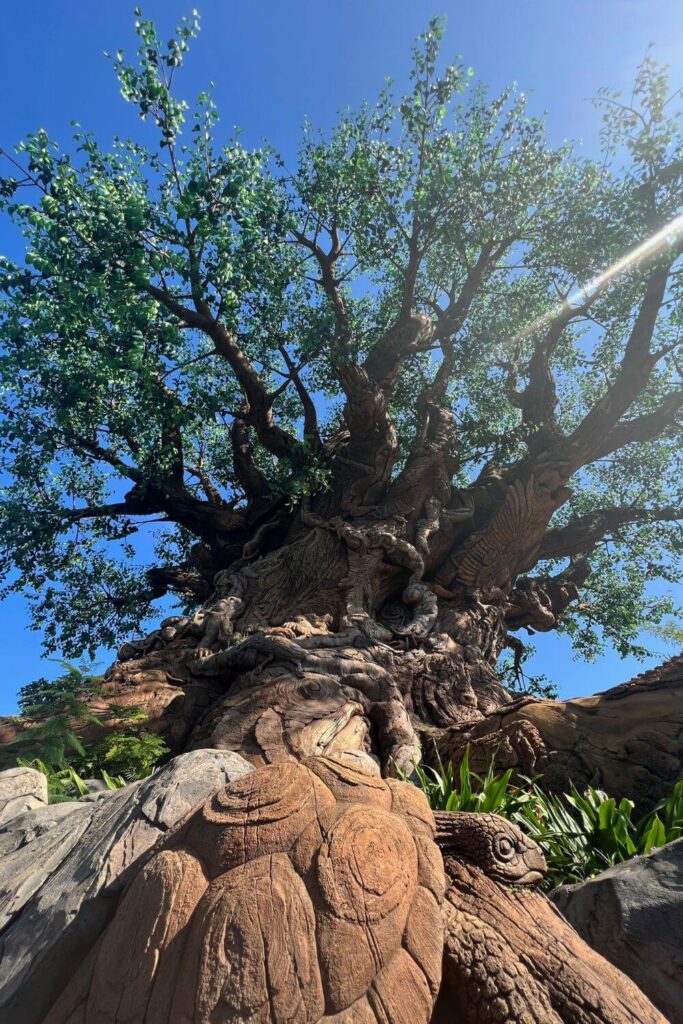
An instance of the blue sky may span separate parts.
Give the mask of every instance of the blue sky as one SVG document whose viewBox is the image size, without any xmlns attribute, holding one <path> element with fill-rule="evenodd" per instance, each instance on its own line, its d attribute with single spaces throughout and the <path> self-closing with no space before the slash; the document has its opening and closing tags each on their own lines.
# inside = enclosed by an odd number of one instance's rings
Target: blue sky
<svg viewBox="0 0 683 1024">
<path fill-rule="evenodd" d="M 321 127 L 330 126 L 338 109 L 376 97 L 388 73 L 400 84 L 406 72 L 411 43 L 433 13 L 447 15 L 446 55 L 460 54 L 495 91 L 515 80 L 529 96 L 534 113 L 546 111 L 552 140 L 579 139 L 588 155 L 597 150 L 599 120 L 589 101 L 600 85 L 628 88 L 636 65 L 651 43 L 656 57 L 672 65 L 674 84 L 683 85 L 683 2 L 672 0 L 478 0 L 284 0 L 200 0 L 203 28 L 183 71 L 183 89 L 191 98 L 212 80 L 226 135 L 238 124 L 246 146 L 268 138 L 286 157 L 293 152 L 305 116 Z M 14 6 L 0 39 L 0 93 L 3 97 L 0 146 L 8 149 L 27 132 L 41 127 L 68 146 L 71 119 L 94 131 L 104 145 L 115 134 L 136 134 L 142 131 L 133 111 L 120 97 L 113 72 L 101 51 L 134 50 L 132 3 L 127 0 L 26 0 Z M 25 603 L 16 595 L 0 603 L 0 638 L 3 672 L 0 682 L 0 714 L 13 711 L 16 688 L 39 675 L 53 676 L 59 668 L 41 659 L 40 634 L 29 631 Z M 554 636 L 539 636 L 531 672 L 543 672 L 559 685 L 562 696 L 584 695 L 614 684 L 643 669 L 641 663 L 608 655 L 591 666 L 574 662 L 568 642 Z M 192 0 L 146 0 L 142 13 L 157 20 L 163 37 L 192 6 Z M 0 252 L 18 255 L 17 238 L 0 222 Z M 668 653 L 661 642 L 649 641 L 660 650 L 651 665 Z M 102 667 L 111 659 L 104 653 Z"/>
</svg>

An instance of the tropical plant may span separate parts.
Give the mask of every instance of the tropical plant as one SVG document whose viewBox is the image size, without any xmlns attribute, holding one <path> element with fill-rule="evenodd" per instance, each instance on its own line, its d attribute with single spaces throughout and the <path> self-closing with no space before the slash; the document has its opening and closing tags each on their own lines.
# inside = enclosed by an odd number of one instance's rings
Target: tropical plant
<svg viewBox="0 0 683 1024">
<path fill-rule="evenodd" d="M 55 769 L 38 758 L 28 760 L 18 757 L 16 764 L 39 771 L 47 777 L 48 795 L 48 803 L 68 802 L 76 800 L 88 794 L 89 789 L 87 784 L 74 768 L 70 765 L 60 769 Z M 108 790 L 116 790 L 124 787 L 128 782 L 121 776 L 112 776 L 103 770 L 100 775 Z"/>
<path fill-rule="evenodd" d="M 456 774 L 452 762 L 444 763 L 438 755 L 436 767 L 416 764 L 412 773 L 398 773 L 404 781 L 412 781 L 420 787 L 434 809 L 450 811 L 492 812 L 514 821 L 542 847 L 548 866 L 548 875 L 544 883 L 546 888 L 587 879 L 612 865 L 649 852 L 683 836 L 683 780 L 676 783 L 670 797 L 663 799 L 653 810 L 636 822 L 632 820 L 633 802 L 623 797 L 619 802 L 600 790 L 588 787 L 581 793 L 573 784 L 566 794 L 549 794 L 543 791 L 537 779 L 520 778 L 513 783 L 511 768 L 499 775 L 492 760 L 484 776 L 479 775 L 470 768 L 470 752 L 467 746 Z"/>
<path fill-rule="evenodd" d="M 403 781 L 412 781 L 418 784 L 427 797 L 432 808 L 437 810 L 498 813 L 509 817 L 517 806 L 515 788 L 510 785 L 513 772 L 508 770 L 499 776 L 495 774 L 494 761 L 490 764 L 485 775 L 480 776 L 470 768 L 470 748 L 466 746 L 457 774 L 451 761 L 444 762 L 435 748 L 436 767 L 415 763 L 410 772 L 397 768 L 397 776 Z"/>
<path fill-rule="evenodd" d="M 61 664 L 66 671 L 52 682 L 42 678 L 20 688 L 18 702 L 23 721 L 14 740 L 0 748 L 0 759 L 5 762 L 19 757 L 42 762 L 57 770 L 67 770 L 70 758 L 84 758 L 86 752 L 78 732 L 79 726 L 101 724 L 100 720 L 91 710 L 89 701 L 96 695 L 100 679 L 82 668 L 62 659 Z"/>
<path fill-rule="evenodd" d="M 16 763 L 36 768 L 47 775 L 50 800 L 71 799 L 88 792 L 82 778 L 99 777 L 111 788 L 145 777 L 165 758 L 170 750 L 162 738 L 144 729 L 145 714 L 132 704 L 125 708 L 105 707 L 99 715 L 92 714 L 90 703 L 101 694 L 101 678 L 86 666 L 76 666 L 62 659 L 63 673 L 52 682 L 42 678 L 24 686 L 19 690 L 20 726 L 14 739 L 0 747 L 0 763 L 7 765 Z M 84 740 L 84 727 L 99 727 L 91 731 L 99 738 Z M 129 723 L 127 728 L 120 728 L 120 723 Z M 117 728 L 110 722 L 114 718 Z"/>
<path fill-rule="evenodd" d="M 169 748 L 161 737 L 141 728 L 140 730 L 114 730 L 109 732 L 101 742 L 87 748 L 86 758 L 94 773 L 104 774 L 108 772 L 131 781 L 145 777 L 169 754 Z"/>
</svg>

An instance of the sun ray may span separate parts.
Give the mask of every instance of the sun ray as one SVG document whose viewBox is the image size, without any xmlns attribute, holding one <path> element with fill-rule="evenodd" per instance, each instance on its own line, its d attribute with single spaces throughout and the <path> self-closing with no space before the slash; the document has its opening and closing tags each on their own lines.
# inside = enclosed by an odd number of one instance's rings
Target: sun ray
<svg viewBox="0 0 683 1024">
<path fill-rule="evenodd" d="M 625 255 L 597 275 L 586 284 L 578 288 L 563 300 L 555 305 L 547 312 L 533 321 L 510 339 L 508 344 L 515 344 L 533 335 L 550 323 L 564 310 L 578 309 L 596 297 L 596 293 L 603 291 L 611 282 L 635 264 L 651 260 L 669 247 L 676 245 L 683 237 L 683 212 L 647 239 L 637 245 Z"/>
</svg>

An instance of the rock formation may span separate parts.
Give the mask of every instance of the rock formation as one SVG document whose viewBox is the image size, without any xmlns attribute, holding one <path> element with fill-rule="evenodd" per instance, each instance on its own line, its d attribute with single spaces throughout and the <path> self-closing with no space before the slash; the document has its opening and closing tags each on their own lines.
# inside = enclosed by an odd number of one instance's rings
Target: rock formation
<svg viewBox="0 0 683 1024">
<path fill-rule="evenodd" d="M 446 854 L 445 867 L 449 882 L 444 907 L 446 923 L 443 981 L 432 1024 L 449 1024 L 458 1020 L 468 1024 L 667 1024 L 665 1019 L 629 978 L 611 965 L 582 940 L 543 894 L 523 888 L 508 888 L 495 883 L 478 865 Z"/>
<path fill-rule="evenodd" d="M 615 866 L 584 883 L 557 888 L 550 897 L 577 932 L 595 950 L 635 981 L 673 1024 L 683 1024 L 683 838 L 649 854 Z"/>
<path fill-rule="evenodd" d="M 253 769 L 241 758 L 231 752 L 204 750 L 181 756 L 143 781 L 92 800 L 43 806 L 18 813 L 0 825 L 0 1020 L 5 1024 L 38 1024 L 72 971 L 84 958 L 113 913 L 130 865 L 141 864 L 154 842 L 207 796 Z M 0 773 L 0 801 L 10 784 L 16 789 L 16 772 Z M 31 776 L 36 789 L 45 781 L 36 771 Z"/>
<path fill-rule="evenodd" d="M 560 792 L 566 789 L 570 779 L 580 788 L 588 784 L 598 786 L 617 798 L 625 796 L 635 801 L 637 813 L 646 813 L 658 800 L 669 795 L 673 786 L 683 775 L 683 657 L 678 657 L 627 682 L 597 695 L 564 701 L 539 700 L 524 697 L 498 709 L 479 722 L 454 728 L 439 743 L 442 755 L 459 761 L 466 746 L 470 744 L 470 762 L 476 771 L 486 770 L 494 754 L 499 768 L 513 767 L 528 776 L 543 773 L 542 786 Z"/>
</svg>

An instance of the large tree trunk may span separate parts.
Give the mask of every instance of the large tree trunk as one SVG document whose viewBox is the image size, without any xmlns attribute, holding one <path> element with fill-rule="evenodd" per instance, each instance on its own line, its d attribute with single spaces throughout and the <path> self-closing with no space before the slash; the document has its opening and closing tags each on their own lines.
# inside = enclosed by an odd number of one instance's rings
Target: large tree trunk
<svg viewBox="0 0 683 1024">
<path fill-rule="evenodd" d="M 205 746 L 239 751 L 256 766 L 287 759 L 354 751 L 359 759 L 372 758 L 385 775 L 439 755 L 458 761 L 468 743 L 474 768 L 484 771 L 494 754 L 499 768 L 514 767 L 524 774 L 543 773 L 543 784 L 553 789 L 592 782 L 647 809 L 667 791 L 683 771 L 683 658 L 599 696 L 563 702 L 516 698 L 496 679 L 495 664 L 524 602 L 534 606 L 533 594 L 487 592 L 461 586 L 453 592 L 419 581 L 414 547 L 390 534 L 386 524 L 365 529 L 309 515 L 311 522 L 290 531 L 289 542 L 216 576 L 214 594 L 193 618 L 171 618 L 144 640 L 123 645 L 92 710 L 139 707 L 147 717 L 146 727 L 164 736 L 173 753 Z M 5 743 L 17 731 L 16 719 L 0 732 Z M 114 716 L 105 726 L 87 725 L 90 734 L 120 724 Z"/>
<path fill-rule="evenodd" d="M 516 698 L 496 679 L 495 664 L 506 641 L 509 620 L 520 613 L 520 596 L 511 614 L 511 598 L 461 587 L 452 592 L 416 580 L 413 547 L 373 525 L 365 534 L 335 519 L 322 525 L 316 515 L 312 525 L 294 531 L 289 542 L 257 559 L 216 575 L 214 594 L 193 618 L 171 618 L 145 640 L 124 644 L 93 709 L 139 706 L 147 717 L 146 727 L 163 735 L 174 753 L 203 746 L 239 751 L 256 766 L 292 758 L 352 751 L 375 760 L 384 774 L 439 755 L 458 761 L 468 743 L 474 768 L 484 771 L 494 754 L 500 768 L 515 767 L 525 774 L 543 773 L 545 786 L 560 790 L 570 778 L 579 786 L 592 782 L 650 808 L 682 773 L 683 701 L 683 658 L 599 696 L 563 702 Z M 2 740 L 11 738 L 12 729 L 6 727 Z M 100 726 L 86 726 L 94 736 Z"/>
<path fill-rule="evenodd" d="M 342 756 L 342 763 L 387 776 L 437 749 L 458 755 L 457 737 L 487 735 L 488 724 L 499 727 L 506 714 L 520 707 L 495 677 L 495 664 L 506 638 L 505 599 L 484 601 L 474 588 L 451 592 L 422 584 L 409 547 L 377 530 L 356 547 L 357 531 L 335 522 L 299 532 L 273 552 L 216 577 L 214 594 L 195 617 L 169 620 L 144 641 L 124 645 L 98 699 L 110 707 L 138 705 L 148 714 L 146 725 L 166 736 L 174 752 L 206 746 L 236 751 L 257 766 L 305 759 L 311 755 Z M 629 1008 L 619 994 L 623 985 L 617 972 L 600 981 L 600 965 L 540 896 L 536 910 L 520 903 L 518 913 L 538 914 L 531 950 L 521 943 L 519 924 L 506 918 L 509 899 L 494 881 L 447 858 L 450 887 L 445 913 L 450 938 L 446 950 L 443 1005 L 473 1021 L 488 1019 L 499 1024 L 517 1019 L 498 999 L 506 981 L 492 971 L 489 983 L 466 965 L 473 956 L 486 976 L 492 936 L 499 926 L 505 933 L 507 966 L 534 960 L 513 1000 L 532 1000 L 536 1021 L 582 1020 L 589 1024 L 633 1024 L 660 1019 L 634 988 Z M 466 946 L 472 920 L 487 938 L 481 951 Z M 570 963 L 558 974 L 557 961 L 582 955 L 586 963 Z M 574 999 L 586 1004 L 581 1016 L 570 1017 Z M 472 1015 L 482 999 L 489 1017 Z M 386 1018 L 393 1024 L 405 1019 L 397 1010 Z M 563 1006 L 554 1016 L 543 1008 Z"/>
<path fill-rule="evenodd" d="M 147 727 L 164 735 L 174 752 L 206 745 L 239 751 L 256 765 L 296 757 L 352 751 L 375 758 L 384 773 L 412 764 L 450 727 L 479 721 L 512 699 L 495 675 L 495 664 L 506 637 L 502 609 L 466 592 L 440 598 L 409 574 L 410 552 L 396 551 L 394 563 L 385 561 L 380 547 L 355 549 L 334 530 L 316 527 L 296 535 L 291 542 L 235 572 L 218 573 L 214 595 L 193 618 L 169 619 L 146 640 L 124 644 L 105 681 L 100 701 L 109 706 L 141 706 L 147 716 Z"/>
</svg>

